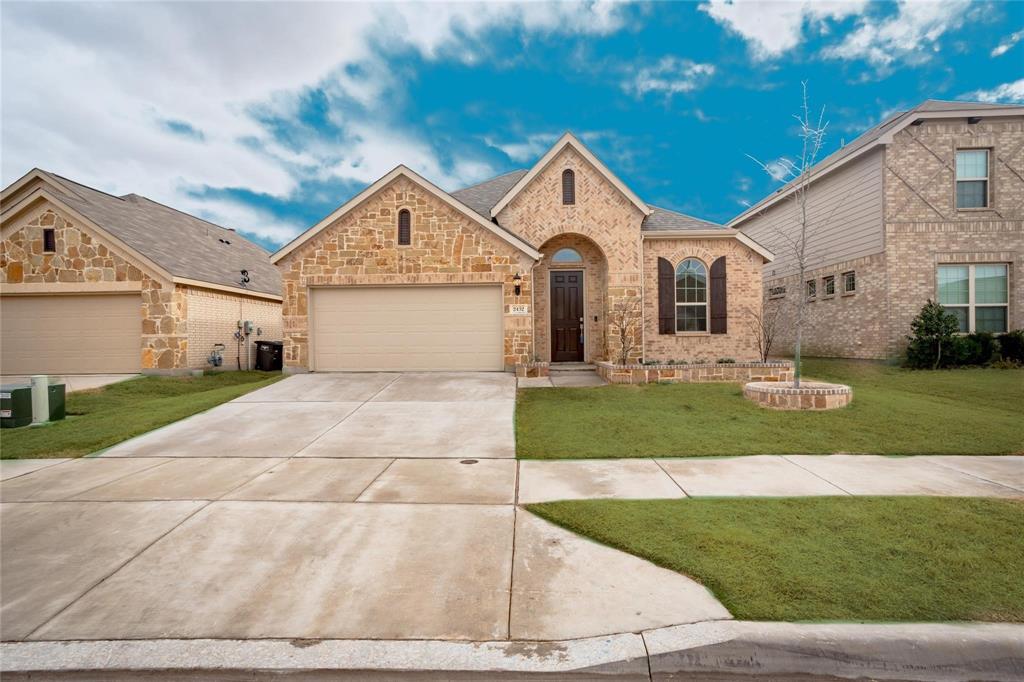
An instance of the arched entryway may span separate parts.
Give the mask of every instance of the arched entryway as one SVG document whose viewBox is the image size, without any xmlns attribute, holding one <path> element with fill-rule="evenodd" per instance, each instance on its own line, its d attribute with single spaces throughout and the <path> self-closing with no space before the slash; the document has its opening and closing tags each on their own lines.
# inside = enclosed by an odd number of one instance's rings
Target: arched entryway
<svg viewBox="0 0 1024 682">
<path fill-rule="evenodd" d="M 607 261 L 602 250 L 589 238 L 573 233 L 563 233 L 549 240 L 539 248 L 544 257 L 534 268 L 535 296 L 534 317 L 535 353 L 540 362 L 593 362 L 606 356 Z"/>
</svg>

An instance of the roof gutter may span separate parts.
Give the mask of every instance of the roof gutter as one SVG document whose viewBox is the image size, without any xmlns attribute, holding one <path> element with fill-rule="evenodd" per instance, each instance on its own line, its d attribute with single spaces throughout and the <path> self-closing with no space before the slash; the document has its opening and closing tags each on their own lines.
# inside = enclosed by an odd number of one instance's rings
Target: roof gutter
<svg viewBox="0 0 1024 682">
<path fill-rule="evenodd" d="M 710 239 L 733 238 L 762 256 L 765 262 L 772 262 L 775 258 L 775 254 L 739 230 L 728 228 L 720 228 L 711 230 L 654 230 L 641 233 L 641 240 L 678 239 L 694 238 L 703 239 Z"/>
<path fill-rule="evenodd" d="M 237 295 L 244 295 L 250 297 L 264 299 L 277 302 L 283 302 L 283 296 L 264 292 L 255 291 L 247 289 L 187 278 L 181 277 L 172 277 L 172 283 L 187 286 L 225 292 Z"/>
</svg>

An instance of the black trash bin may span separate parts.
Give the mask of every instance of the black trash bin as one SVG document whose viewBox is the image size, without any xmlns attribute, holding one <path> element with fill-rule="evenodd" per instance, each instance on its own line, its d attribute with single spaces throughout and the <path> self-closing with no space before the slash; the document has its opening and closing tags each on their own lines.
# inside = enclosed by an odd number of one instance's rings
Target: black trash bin
<svg viewBox="0 0 1024 682">
<path fill-rule="evenodd" d="M 263 371 L 282 371 L 282 356 L 283 342 L 273 341 L 256 341 L 256 358 L 255 369 Z"/>
</svg>

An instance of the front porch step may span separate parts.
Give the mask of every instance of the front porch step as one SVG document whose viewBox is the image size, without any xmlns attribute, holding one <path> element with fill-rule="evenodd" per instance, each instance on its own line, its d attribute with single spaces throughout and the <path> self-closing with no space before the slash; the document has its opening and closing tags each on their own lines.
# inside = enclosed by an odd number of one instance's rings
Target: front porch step
<svg viewBox="0 0 1024 682">
<path fill-rule="evenodd" d="M 549 372 L 552 374 L 558 373 L 579 372 L 592 372 L 596 371 L 596 365 L 588 363 L 576 362 L 567 362 L 563 363 L 551 363 L 549 366 Z"/>
</svg>

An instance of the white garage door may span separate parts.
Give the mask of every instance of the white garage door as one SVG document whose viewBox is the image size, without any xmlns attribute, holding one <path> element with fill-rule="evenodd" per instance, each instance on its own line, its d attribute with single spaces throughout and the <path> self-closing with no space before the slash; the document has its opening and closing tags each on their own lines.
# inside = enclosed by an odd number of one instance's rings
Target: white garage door
<svg viewBox="0 0 1024 682">
<path fill-rule="evenodd" d="M 123 295 L 11 296 L 0 298 L 0 372 L 5 375 L 39 374 L 130 373 L 140 372 L 141 326 L 140 294 Z"/>
<path fill-rule="evenodd" d="M 311 341 L 314 370 L 503 370 L 502 297 L 501 286 L 429 286 L 399 287 L 378 287 L 316 288 L 311 293 Z"/>
</svg>

